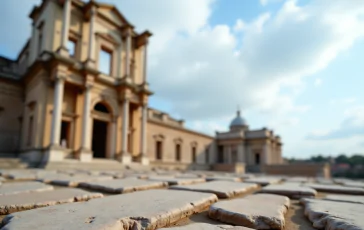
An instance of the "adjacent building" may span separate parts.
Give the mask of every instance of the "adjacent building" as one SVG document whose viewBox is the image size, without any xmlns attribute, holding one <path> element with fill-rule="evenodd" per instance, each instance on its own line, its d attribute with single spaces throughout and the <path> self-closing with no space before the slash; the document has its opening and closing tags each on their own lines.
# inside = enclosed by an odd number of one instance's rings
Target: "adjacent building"
<svg viewBox="0 0 364 230">
<path fill-rule="evenodd" d="M 32 22 L 32 32 L 15 61 L 0 56 L 0 153 L 18 153 L 23 160 L 36 164 L 73 159 L 85 162 L 98 158 L 117 160 L 126 164 L 134 162 L 184 168 L 192 166 L 205 168 L 218 164 L 233 164 L 238 163 L 250 165 L 280 164 L 282 161 L 281 152 L 282 141 L 269 130 L 250 130 L 238 111 L 237 117 L 232 121 L 229 132 L 216 133 L 216 138 L 185 128 L 183 120 L 177 120 L 162 112 L 148 107 L 148 99 L 153 93 L 149 88 L 147 71 L 147 55 L 149 39 L 152 35 L 148 30 L 138 34 L 133 26 L 119 11 L 115 6 L 94 1 L 68 0 L 43 0 L 40 5 L 34 7 L 29 16 Z"/>
</svg>

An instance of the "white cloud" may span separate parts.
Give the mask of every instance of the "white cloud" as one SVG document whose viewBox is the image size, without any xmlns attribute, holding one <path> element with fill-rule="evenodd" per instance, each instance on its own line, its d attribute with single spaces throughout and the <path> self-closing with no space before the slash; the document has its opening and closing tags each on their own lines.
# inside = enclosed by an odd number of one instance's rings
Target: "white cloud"
<svg viewBox="0 0 364 230">
<path fill-rule="evenodd" d="M 364 137 L 364 106 L 355 106 L 344 111 L 344 120 L 340 124 L 340 126 L 330 130 L 322 130 L 321 133 L 316 131 L 317 132 L 311 132 L 307 137 L 308 140 L 319 140 L 344 139 L 348 139 L 357 136 Z"/>
<path fill-rule="evenodd" d="M 329 101 L 330 105 L 347 105 L 352 104 L 356 102 L 357 102 L 357 98 L 353 97 L 346 97 L 348 98 L 337 99 L 333 99 Z"/>
<path fill-rule="evenodd" d="M 235 26 L 234 27 L 234 31 L 237 32 L 243 31 L 246 27 L 246 23 L 241 19 L 238 19 L 236 22 Z"/>
<path fill-rule="evenodd" d="M 322 79 L 320 78 L 316 78 L 314 82 L 314 86 L 317 87 L 321 86 L 322 82 Z"/>
</svg>

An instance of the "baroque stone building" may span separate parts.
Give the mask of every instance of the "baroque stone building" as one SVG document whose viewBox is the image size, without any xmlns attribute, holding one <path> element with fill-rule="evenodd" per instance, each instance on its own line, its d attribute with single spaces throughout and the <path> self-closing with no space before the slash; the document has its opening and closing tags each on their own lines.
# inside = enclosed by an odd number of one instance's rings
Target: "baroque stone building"
<svg viewBox="0 0 364 230">
<path fill-rule="evenodd" d="M 29 16 L 32 22 L 32 33 L 15 61 L 0 56 L 0 153 L 18 153 L 21 158 L 28 162 L 43 163 L 73 159 L 85 162 L 91 161 L 95 158 L 103 158 L 120 161 L 124 163 L 137 162 L 144 164 L 185 167 L 192 165 L 207 167 L 216 163 L 227 164 L 238 162 L 254 165 L 265 164 L 277 164 L 281 162 L 281 143 L 279 137 L 274 136 L 272 131 L 266 130 L 249 131 L 248 127 L 239 115 L 231 124 L 231 131 L 224 133 L 217 133 L 216 138 L 185 128 L 183 120 L 177 120 L 162 112 L 148 107 L 148 99 L 153 94 L 148 87 L 147 74 L 147 54 L 149 38 L 153 35 L 148 31 L 137 33 L 131 23 L 112 5 L 90 1 L 86 2 L 79 0 L 43 0 L 40 5 L 34 7 Z"/>
</svg>

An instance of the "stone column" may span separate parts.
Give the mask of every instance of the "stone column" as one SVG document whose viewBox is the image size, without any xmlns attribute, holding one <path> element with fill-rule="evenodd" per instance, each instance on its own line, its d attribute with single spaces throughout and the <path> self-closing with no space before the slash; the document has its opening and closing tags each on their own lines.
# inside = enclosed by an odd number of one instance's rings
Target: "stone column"
<svg viewBox="0 0 364 230">
<path fill-rule="evenodd" d="M 144 63 L 143 72 L 143 83 L 146 83 L 147 81 L 147 48 L 148 42 L 146 42 L 146 44 L 144 46 L 144 56 L 143 65 Z"/>
<path fill-rule="evenodd" d="M 62 55 L 68 55 L 67 42 L 68 44 L 69 34 L 70 17 L 71 7 L 71 0 L 65 0 L 64 4 L 63 15 L 62 33 L 61 36 L 61 46 L 59 50 L 57 51 Z"/>
<path fill-rule="evenodd" d="M 146 131 L 147 115 L 147 106 L 148 105 L 144 104 L 141 109 L 142 114 L 141 119 L 141 135 L 140 139 L 141 163 L 144 165 L 149 165 L 149 159 L 147 155 L 147 144 L 146 135 L 147 129 Z"/>
<path fill-rule="evenodd" d="M 111 134 L 110 136 L 111 140 L 110 157 L 108 158 L 112 159 L 115 159 L 116 145 L 116 141 L 117 125 L 117 119 L 115 119 L 117 118 L 113 119 L 113 121 L 111 125 Z"/>
<path fill-rule="evenodd" d="M 61 76 L 57 76 L 55 84 L 54 95 L 53 109 L 51 129 L 51 136 L 50 145 L 48 149 L 46 151 L 42 159 L 43 164 L 44 163 L 52 161 L 62 161 L 64 158 L 64 150 L 60 145 L 60 139 L 62 112 L 62 105 L 63 101 L 64 87 L 65 77 Z"/>
<path fill-rule="evenodd" d="M 122 56 L 123 44 L 121 43 L 118 48 L 117 55 L 117 59 L 118 63 L 121 63 L 122 63 Z M 117 75 L 118 78 L 122 78 L 122 74 L 123 68 L 122 70 L 123 65 L 122 64 L 120 65 L 118 64 Z"/>
<path fill-rule="evenodd" d="M 130 29 L 128 29 L 126 41 L 126 67 L 125 71 L 126 75 L 128 78 L 132 76 L 130 76 L 130 71 L 131 55 L 131 43 L 132 35 Z"/>
<path fill-rule="evenodd" d="M 91 120 L 91 91 L 92 86 L 91 85 L 87 85 L 85 86 L 84 95 L 84 102 L 82 122 L 82 140 L 81 147 L 79 155 L 79 159 L 82 161 L 92 161 L 91 138 L 90 128 Z"/>
<path fill-rule="evenodd" d="M 122 120 L 123 118 L 122 125 L 122 162 L 127 164 L 131 163 L 131 156 L 129 152 L 128 154 L 128 138 L 129 120 L 129 99 L 125 98 L 123 102 L 123 115 Z"/>
<path fill-rule="evenodd" d="M 51 136 L 51 145 L 58 146 L 60 145 L 60 134 L 61 130 L 60 130 L 62 114 L 62 107 L 64 90 L 64 86 L 65 78 L 63 77 L 57 77 L 55 84 L 54 95 L 54 101 L 53 106 L 54 104 L 53 111 L 52 125 Z"/>
<path fill-rule="evenodd" d="M 94 29 L 95 25 L 95 21 L 96 9 L 94 5 L 91 9 L 90 14 L 89 31 L 89 38 L 88 51 L 87 62 L 90 66 L 94 68 L 95 66 L 94 52 L 95 42 L 95 38 L 94 33 L 95 33 Z"/>
</svg>

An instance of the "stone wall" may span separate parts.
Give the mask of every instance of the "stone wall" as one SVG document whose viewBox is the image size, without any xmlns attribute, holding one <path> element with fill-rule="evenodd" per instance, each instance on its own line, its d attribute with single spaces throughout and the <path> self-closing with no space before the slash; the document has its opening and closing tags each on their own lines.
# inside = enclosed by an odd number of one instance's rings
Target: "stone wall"
<svg viewBox="0 0 364 230">
<path fill-rule="evenodd" d="M 261 171 L 264 173 L 272 175 L 281 175 L 296 176 L 315 177 L 319 177 L 330 178 L 331 176 L 330 169 L 330 165 L 328 164 L 303 163 L 293 163 L 293 164 L 271 165 L 269 165 L 261 166 Z"/>
</svg>

